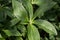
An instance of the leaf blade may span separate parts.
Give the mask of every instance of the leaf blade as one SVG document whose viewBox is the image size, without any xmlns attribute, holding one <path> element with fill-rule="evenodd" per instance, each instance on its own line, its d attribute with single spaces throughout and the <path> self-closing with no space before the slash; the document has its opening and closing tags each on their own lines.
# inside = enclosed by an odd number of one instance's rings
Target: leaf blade
<svg viewBox="0 0 60 40">
<path fill-rule="evenodd" d="M 28 12 L 29 18 L 31 20 L 33 16 L 33 7 L 31 3 L 30 4 L 30 0 L 23 0 L 23 2 L 22 0 L 23 4 Z"/>
<path fill-rule="evenodd" d="M 45 31 L 50 34 L 57 35 L 57 32 L 54 26 L 49 22 L 45 20 L 36 20 L 34 23 L 40 28 L 44 30 Z"/>
<path fill-rule="evenodd" d="M 38 32 L 37 28 L 33 25 L 29 25 L 28 28 L 28 40 L 40 40 L 39 32 Z M 38 36 L 38 37 L 37 38 L 37 36 Z"/>
<path fill-rule="evenodd" d="M 4 30 L 2 30 L 8 37 L 13 36 L 22 36 L 20 32 L 18 31 L 16 27 L 12 28 L 11 28 Z"/>
<path fill-rule="evenodd" d="M 16 0 L 12 0 L 12 2 L 13 12 L 16 18 L 17 17 L 19 19 L 24 19 L 25 18 L 26 20 L 27 16 L 27 12 L 21 2 L 20 2 Z"/>
<path fill-rule="evenodd" d="M 33 19 L 34 19 L 38 16 L 40 15 L 40 17 L 44 15 L 44 13 L 53 7 L 53 6 L 57 3 L 50 0 L 39 0 L 41 1 L 41 5 L 40 3 L 39 7 L 34 14 Z"/>
</svg>

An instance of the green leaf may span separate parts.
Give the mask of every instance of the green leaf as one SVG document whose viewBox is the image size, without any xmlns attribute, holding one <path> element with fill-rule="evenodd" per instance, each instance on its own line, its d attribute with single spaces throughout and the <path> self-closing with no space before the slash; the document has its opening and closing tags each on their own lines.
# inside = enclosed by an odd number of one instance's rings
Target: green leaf
<svg viewBox="0 0 60 40">
<path fill-rule="evenodd" d="M 48 38 L 46 37 L 43 39 L 48 40 Z"/>
<path fill-rule="evenodd" d="M 38 30 L 35 26 L 30 24 L 30 26 L 29 24 L 27 28 L 28 32 L 27 30 L 28 34 L 27 32 L 28 40 L 40 40 L 40 36 Z"/>
<path fill-rule="evenodd" d="M 0 40 L 5 40 L 2 36 L 0 33 Z"/>
<path fill-rule="evenodd" d="M 11 9 L 7 7 L 3 9 L 5 10 L 5 11 L 8 16 L 13 19 L 14 17 L 13 12 L 12 14 L 12 9 Z"/>
<path fill-rule="evenodd" d="M 23 38 L 21 37 L 16 37 L 16 40 L 23 40 Z"/>
<path fill-rule="evenodd" d="M 52 0 L 31 0 L 29 1 L 33 4 L 35 4 L 39 6 L 47 4 L 47 3 L 50 4 L 54 1 Z"/>
<path fill-rule="evenodd" d="M 43 1 L 44 0 L 31 0 L 31 2 L 32 4 L 41 5 Z"/>
<path fill-rule="evenodd" d="M 2 22 L 6 20 L 6 15 L 7 17 L 5 10 L 2 8 L 0 8 L 0 22 Z"/>
<path fill-rule="evenodd" d="M 3 38 L 1 34 L 0 33 L 0 38 Z"/>
<path fill-rule="evenodd" d="M 24 25 L 18 24 L 17 27 L 18 30 L 22 32 L 20 33 L 24 36 L 22 37 L 25 37 L 26 31 L 26 29 Z"/>
<path fill-rule="evenodd" d="M 31 3 L 29 1 L 31 0 L 24 0 L 22 1 L 24 6 L 25 6 L 26 10 L 28 11 L 30 20 L 32 19 L 33 15 L 33 7 Z"/>
<path fill-rule="evenodd" d="M 39 0 L 43 2 L 41 3 L 39 8 L 38 8 L 34 14 L 33 19 L 34 19 L 38 16 L 40 15 L 40 17 L 43 16 L 44 12 L 45 12 L 53 7 L 53 6 L 57 3 L 49 0 Z"/>
<path fill-rule="evenodd" d="M 22 36 L 20 32 L 18 31 L 16 27 L 12 28 L 10 28 L 2 31 L 8 36 Z"/>
<path fill-rule="evenodd" d="M 45 1 L 40 7 L 44 12 L 50 9 L 55 5 L 56 5 L 56 2 L 54 2 L 50 0 L 45 0 Z"/>
<path fill-rule="evenodd" d="M 27 16 L 27 12 L 21 2 L 20 2 L 16 0 L 12 0 L 12 4 L 14 16 L 18 18 L 19 19 L 25 19 L 29 16 Z"/>
<path fill-rule="evenodd" d="M 52 10 L 48 10 L 50 11 L 46 12 L 42 18 L 43 19 L 45 19 L 51 21 L 56 21 L 54 20 L 58 21 L 56 19 L 57 17 L 57 16 L 55 12 L 57 11 Z"/>
<path fill-rule="evenodd" d="M 13 26 L 19 22 L 20 20 L 16 18 L 13 19 L 9 22 L 11 23 L 10 26 Z"/>
<path fill-rule="evenodd" d="M 45 20 L 40 20 L 42 19 L 38 20 L 35 20 L 34 23 L 35 24 L 40 28 L 47 32 L 48 33 L 53 35 L 57 35 L 57 32 L 54 26 L 49 22 Z"/>
<path fill-rule="evenodd" d="M 49 35 L 49 39 L 51 40 L 55 40 L 55 37 L 53 35 Z"/>
<path fill-rule="evenodd" d="M 17 24 L 20 20 L 20 19 L 15 18 L 11 20 L 6 24 L 6 26 L 10 26 L 11 27 Z"/>
<path fill-rule="evenodd" d="M 6 40 L 4 38 L 0 38 L 0 40 Z"/>
<path fill-rule="evenodd" d="M 0 22 L 2 22 L 6 20 L 7 18 L 8 15 L 10 18 L 14 18 L 14 16 L 11 9 L 9 9 L 6 7 L 1 7 L 0 10 Z"/>
<path fill-rule="evenodd" d="M 43 1 L 44 0 L 27 0 L 32 4 L 41 5 Z"/>
<path fill-rule="evenodd" d="M 39 8 L 38 8 L 34 14 L 33 19 L 33 21 L 36 17 L 40 16 L 40 17 L 44 15 L 44 13 L 43 9 Z"/>
</svg>

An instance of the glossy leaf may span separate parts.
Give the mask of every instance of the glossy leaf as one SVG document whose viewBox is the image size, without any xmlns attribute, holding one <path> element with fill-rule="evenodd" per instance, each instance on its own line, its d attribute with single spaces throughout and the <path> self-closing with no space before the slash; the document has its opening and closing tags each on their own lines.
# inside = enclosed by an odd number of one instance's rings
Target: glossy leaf
<svg viewBox="0 0 60 40">
<path fill-rule="evenodd" d="M 43 29 L 45 31 L 50 34 L 57 35 L 57 32 L 54 26 L 49 22 L 45 20 L 35 20 L 35 22 L 34 22 L 38 27 L 39 28 Z"/>
<path fill-rule="evenodd" d="M 42 4 L 43 0 L 31 0 L 30 2 L 33 4 L 40 5 Z"/>
<path fill-rule="evenodd" d="M 29 0 L 23 0 L 23 2 L 22 0 L 23 4 L 28 12 L 29 16 L 30 21 L 31 20 L 33 16 L 33 7 L 31 3 L 30 4 Z"/>
<path fill-rule="evenodd" d="M 26 39 L 31 40 L 40 40 L 40 36 L 37 28 L 33 25 L 28 25 L 27 29 L 28 31 L 27 30 L 28 33 L 27 34 L 28 38 Z"/>
<path fill-rule="evenodd" d="M 22 4 L 21 2 L 20 4 L 20 2 L 16 0 L 12 0 L 12 4 L 14 16 L 18 18 L 19 19 L 26 19 L 27 17 L 27 12 Z"/>
<path fill-rule="evenodd" d="M 40 6 L 44 5 L 48 3 L 49 4 L 54 3 L 54 1 L 52 0 L 31 0 L 29 1 L 33 4 L 37 4 L 36 5 Z"/>
</svg>

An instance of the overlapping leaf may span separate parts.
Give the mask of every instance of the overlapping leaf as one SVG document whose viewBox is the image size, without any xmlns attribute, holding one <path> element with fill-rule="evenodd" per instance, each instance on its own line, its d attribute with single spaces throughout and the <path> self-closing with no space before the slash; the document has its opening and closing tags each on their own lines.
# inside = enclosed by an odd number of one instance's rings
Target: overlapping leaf
<svg viewBox="0 0 60 40">
<path fill-rule="evenodd" d="M 27 30 L 28 28 L 28 33 L 27 34 L 28 38 L 26 39 L 31 40 L 40 40 L 40 38 L 38 30 L 34 25 L 28 25 Z"/>
<path fill-rule="evenodd" d="M 45 20 L 35 20 L 35 22 L 34 22 L 38 27 L 39 28 L 43 29 L 45 31 L 50 34 L 57 35 L 57 32 L 54 26 L 49 22 Z"/>
<path fill-rule="evenodd" d="M 18 18 L 19 19 L 26 19 L 27 17 L 27 12 L 22 4 L 21 2 L 20 4 L 20 2 L 16 0 L 12 0 L 12 3 L 14 16 Z"/>
<path fill-rule="evenodd" d="M 22 0 L 22 2 L 26 9 L 29 15 L 29 19 L 31 20 L 33 16 L 33 7 L 31 3 L 30 4 L 29 0 Z"/>
<path fill-rule="evenodd" d="M 11 9 L 9 9 L 5 7 L 1 7 L 0 10 L 0 14 L 1 18 L 0 16 L 0 22 L 4 21 L 8 18 L 6 17 L 8 16 L 13 19 L 14 17 L 13 13 L 12 13 Z"/>
<path fill-rule="evenodd" d="M 26 31 L 26 29 L 24 25 L 19 24 L 18 23 L 17 28 L 21 33 L 23 37 L 25 37 Z"/>
<path fill-rule="evenodd" d="M 3 30 L 4 33 L 8 36 L 22 36 L 20 32 L 18 31 L 16 27 L 12 28 L 14 29 L 10 28 L 6 30 Z"/>
<path fill-rule="evenodd" d="M 43 16 L 44 12 L 45 12 L 50 9 L 57 3 L 50 0 L 40 0 L 41 1 L 41 4 L 39 5 L 40 7 L 36 11 L 33 18 L 36 18 L 38 15 L 40 18 L 41 16 Z M 39 16 L 40 15 L 40 16 Z"/>
<path fill-rule="evenodd" d="M 15 18 L 11 20 L 5 25 L 11 27 L 17 24 L 20 20 L 20 19 Z"/>
</svg>

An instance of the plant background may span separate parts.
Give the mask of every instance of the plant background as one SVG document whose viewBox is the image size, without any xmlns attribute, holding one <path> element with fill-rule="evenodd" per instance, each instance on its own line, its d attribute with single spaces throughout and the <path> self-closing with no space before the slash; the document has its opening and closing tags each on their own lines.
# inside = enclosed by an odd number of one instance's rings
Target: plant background
<svg viewBox="0 0 60 40">
<path fill-rule="evenodd" d="M 9 25 L 10 23 L 9 21 L 15 17 L 13 17 L 13 14 L 11 14 L 12 13 L 12 3 L 11 3 L 11 0 L 0 0 L 0 33 L 2 33 L 0 34 L 0 40 L 5 40 L 6 39 L 6 40 L 22 40 L 22 38 L 25 39 L 25 37 L 23 37 L 21 38 L 18 36 L 16 37 L 17 34 L 15 36 L 11 36 L 9 34 L 6 35 L 6 34 L 3 32 L 4 30 L 3 29 L 9 29 L 9 27 L 7 27 L 7 25 L 10 26 L 14 25 L 14 23 L 12 25 Z M 54 25 L 58 33 L 58 35 L 55 36 L 50 35 L 48 33 L 41 29 L 40 34 L 41 34 L 40 36 L 41 36 L 41 40 L 60 40 L 60 0 L 52 0 L 55 1 L 57 4 L 51 8 L 51 9 L 45 12 L 44 16 L 41 17 L 41 19 L 43 19 L 46 20 L 50 22 Z M 33 5 L 34 6 L 34 12 L 38 7 L 37 5 Z M 15 29 L 13 30 L 13 32 L 17 32 L 17 33 L 20 33 L 18 31 L 15 31 Z M 22 28 L 23 30 L 22 31 L 25 32 L 25 29 Z M 38 16 L 36 19 L 40 18 L 40 16 Z M 3 37 L 1 37 L 1 34 L 2 34 Z M 11 37 L 7 37 L 7 35 Z M 15 21 L 16 19 L 14 19 Z M 17 21 L 19 21 L 18 19 Z M 2 29 L 3 31 L 1 31 Z M 13 28 L 11 29 L 12 30 Z M 10 33 L 7 31 L 7 32 Z M 8 13 L 6 14 L 6 13 Z M 4 27 L 4 26 L 6 26 Z M 24 36 L 24 34 L 23 35 Z M 16 24 L 17 25 L 17 24 Z M 26 25 L 25 25 L 26 26 Z M 19 34 L 20 35 L 20 34 Z M 15 38 L 16 38 L 16 39 Z"/>
</svg>

